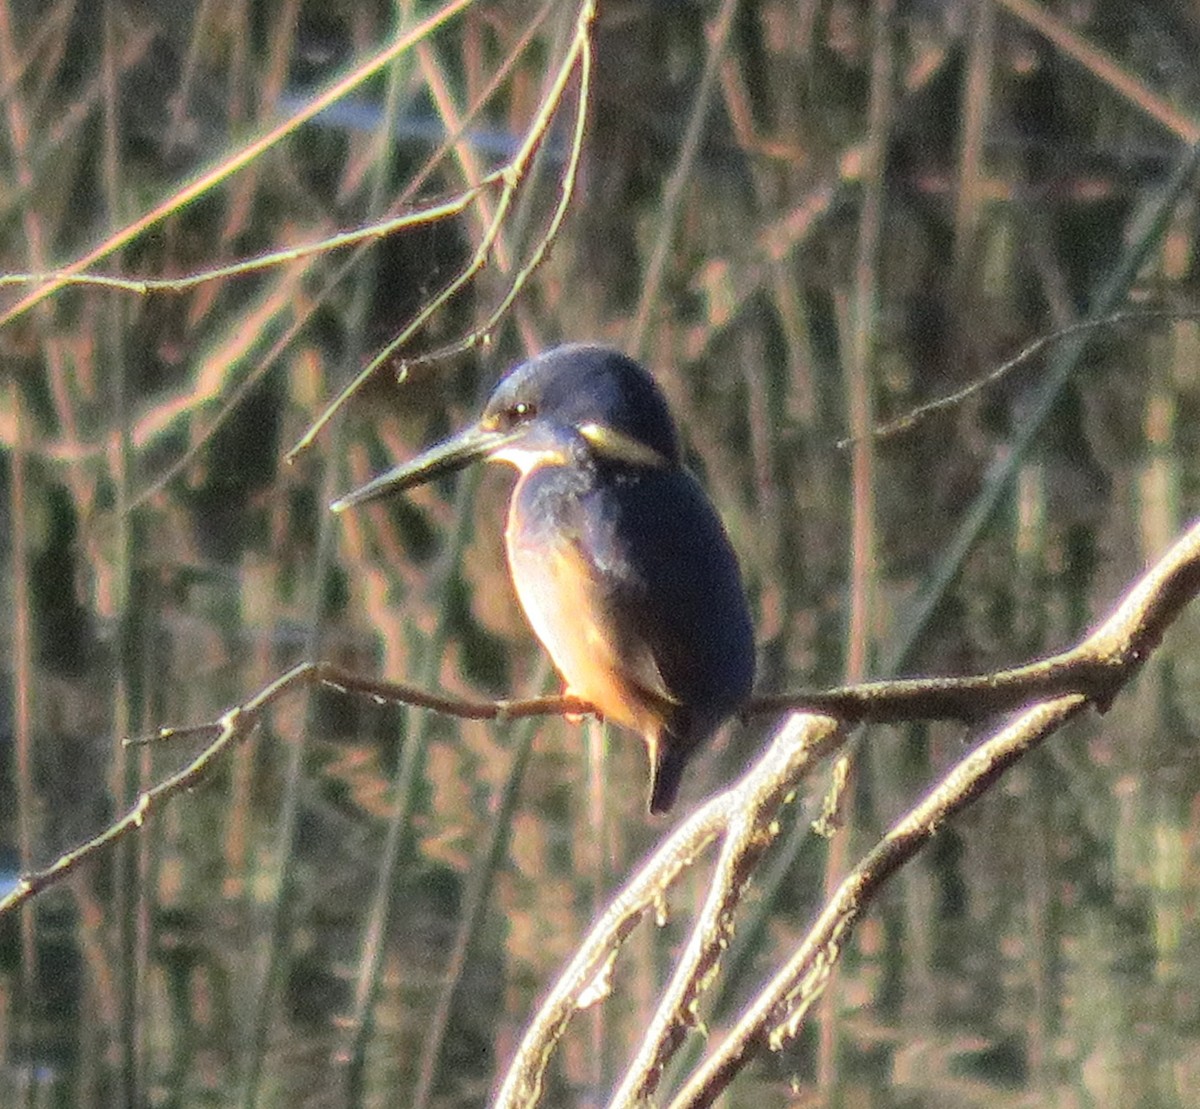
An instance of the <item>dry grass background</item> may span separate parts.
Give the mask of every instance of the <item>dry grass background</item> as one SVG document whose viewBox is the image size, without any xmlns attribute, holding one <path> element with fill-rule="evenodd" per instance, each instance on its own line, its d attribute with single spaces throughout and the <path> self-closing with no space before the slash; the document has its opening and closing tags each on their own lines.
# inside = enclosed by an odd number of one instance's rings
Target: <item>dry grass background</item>
<svg viewBox="0 0 1200 1109">
<path fill-rule="evenodd" d="M 192 752 L 187 742 L 126 750 L 119 738 L 212 718 L 307 657 L 478 697 L 536 694 L 550 679 L 504 577 L 500 535 L 508 477 L 480 474 L 335 521 L 324 508 L 333 497 L 468 417 L 504 366 L 559 339 L 602 338 L 641 356 L 661 380 L 746 568 L 768 692 L 888 673 L 981 671 L 1050 651 L 1074 639 L 1182 528 L 1200 498 L 1196 184 L 1179 170 L 1200 133 L 1200 14 L 1189 4 L 785 0 L 606 3 L 590 25 L 576 4 L 212 2 L 0 0 L 0 327 L 4 644 L 0 857 L 13 872 L 41 865 L 92 834 Z M 622 874 L 664 831 L 645 817 L 641 744 L 564 723 L 466 723 L 316 692 L 278 705 L 268 726 L 120 848 L 4 920 L 0 941 L 0 1088 L 11 1105 L 483 1105 L 533 1005 Z M 811 1033 L 738 1079 L 727 1105 L 1196 1105 L 1200 1079 L 1197 677 L 1189 618 L 1108 717 L 1073 728 L 935 844 L 862 927 Z M 704 1018 L 714 1027 L 803 931 L 826 885 L 963 745 L 961 729 L 932 726 L 873 732 L 864 745 L 845 830 L 827 843 L 798 821 Z M 612 1001 L 575 1021 L 544 1103 L 582 1106 L 602 1095 L 636 1040 L 694 888 L 683 887 L 665 925 L 635 934 L 617 970 Z M 869 429 L 979 378 L 1037 336 L 1127 305 L 1174 312 L 1062 341 L 990 387 L 886 440 Z M 695 771 L 686 805 L 728 777 L 763 734 L 751 728 Z M 376 355 L 383 363 L 290 465 L 284 457 Z"/>
</svg>

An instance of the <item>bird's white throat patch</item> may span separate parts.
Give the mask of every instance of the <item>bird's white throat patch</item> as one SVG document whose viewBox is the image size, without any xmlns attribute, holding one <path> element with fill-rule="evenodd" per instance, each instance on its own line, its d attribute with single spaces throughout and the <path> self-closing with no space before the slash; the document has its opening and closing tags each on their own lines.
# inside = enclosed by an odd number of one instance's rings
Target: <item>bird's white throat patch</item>
<svg viewBox="0 0 1200 1109">
<path fill-rule="evenodd" d="M 566 457 L 562 450 L 546 447 L 531 447 L 518 442 L 504 446 L 489 455 L 489 460 L 501 461 L 513 465 L 522 475 L 526 475 L 541 466 L 548 465 L 563 465 L 566 461 Z"/>
</svg>

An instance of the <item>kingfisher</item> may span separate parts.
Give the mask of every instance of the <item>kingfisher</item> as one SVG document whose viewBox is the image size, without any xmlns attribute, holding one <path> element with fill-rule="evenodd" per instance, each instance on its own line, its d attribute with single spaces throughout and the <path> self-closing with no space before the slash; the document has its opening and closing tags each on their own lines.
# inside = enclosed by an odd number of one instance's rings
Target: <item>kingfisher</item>
<svg viewBox="0 0 1200 1109">
<path fill-rule="evenodd" d="M 683 463 L 678 435 L 664 396 L 647 369 L 615 349 L 590 343 L 555 347 L 513 368 L 495 387 L 478 422 L 332 503 L 334 513 L 424 483 L 481 459 L 507 462 L 519 472 L 508 510 L 505 535 L 508 566 L 521 608 L 564 682 L 567 694 L 588 703 L 599 716 L 639 733 L 647 745 L 651 769 L 649 810 L 665 813 L 674 803 L 687 762 L 749 698 L 756 670 L 753 630 L 737 558 L 713 505 Z"/>
</svg>

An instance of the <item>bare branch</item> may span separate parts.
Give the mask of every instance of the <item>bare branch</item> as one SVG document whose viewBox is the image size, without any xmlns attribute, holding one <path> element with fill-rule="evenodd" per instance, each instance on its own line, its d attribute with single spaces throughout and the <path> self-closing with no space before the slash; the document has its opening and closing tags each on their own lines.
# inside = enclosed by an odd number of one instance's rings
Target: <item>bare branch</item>
<svg viewBox="0 0 1200 1109">
<path fill-rule="evenodd" d="M 486 323 L 442 353 L 468 349 L 485 340 L 492 327 L 508 309 L 529 276 L 544 259 L 566 213 L 573 190 L 582 147 L 591 69 L 591 26 L 595 12 L 594 0 L 584 0 L 580 7 L 574 36 L 517 154 L 498 173 L 503 184 L 491 220 L 472 257 L 367 364 L 318 417 L 286 456 L 290 462 L 307 449 L 337 412 L 406 343 L 483 269 L 497 242 L 515 196 L 547 134 L 577 65 L 580 73 L 577 112 L 567 164 L 563 174 L 560 199 L 545 232 Z M 401 378 L 408 370 L 401 368 Z"/>
<path fill-rule="evenodd" d="M 1132 587 L 1107 620 L 1070 652 L 1009 672 L 1029 679 L 1024 700 L 1046 696 L 1037 685 L 1043 670 L 1084 675 L 1093 687 L 1051 696 L 1030 707 L 961 760 L 923 800 L 901 819 L 843 882 L 789 962 L 761 992 L 672 1103 L 673 1109 L 711 1104 L 748 1059 L 763 1048 L 776 1049 L 796 1035 L 810 1007 L 823 990 L 855 924 L 887 880 L 928 842 L 938 827 L 983 794 L 1018 759 L 1091 704 L 1103 709 L 1137 672 L 1166 629 L 1200 588 L 1200 526 L 1198 522 Z M 776 809 L 794 794 L 796 784 L 813 759 L 833 752 L 846 736 L 845 722 L 808 714 L 793 717 L 780 728 L 767 752 L 739 783 L 708 802 L 670 837 L 602 916 L 532 1021 L 502 1086 L 498 1107 L 528 1106 L 536 1100 L 550 1053 L 585 994 L 596 993 L 595 977 L 608 974 L 620 945 L 651 903 L 660 898 L 686 862 L 717 836 L 725 839 L 705 906 L 636 1057 L 611 1104 L 637 1104 L 649 1097 L 689 1023 L 695 1023 L 698 996 L 711 980 L 740 895 L 761 852 L 779 833 Z M 903 694 L 891 704 L 906 707 L 907 690 L 920 688 L 936 702 L 941 681 L 873 684 L 863 702 L 868 707 L 888 703 L 888 686 Z M 987 700 L 987 676 L 971 686 Z M 1017 678 L 1000 683 L 1010 695 Z M 895 718 L 864 713 L 854 719 Z"/>
<path fill-rule="evenodd" d="M 975 678 L 876 683 L 823 695 L 837 715 L 794 714 L 779 730 L 764 755 L 739 782 L 705 804 L 676 830 L 612 901 L 532 1021 L 500 1091 L 498 1106 L 528 1105 L 536 1100 L 550 1053 L 575 1012 L 604 995 L 611 966 L 625 938 L 651 907 L 661 917 L 667 889 L 712 841 L 724 840 L 706 902 L 640 1049 L 612 1104 L 648 1098 L 695 1016 L 699 997 L 716 972 L 740 897 L 764 851 L 781 833 L 776 811 L 793 798 L 801 775 L 844 743 L 848 725 L 861 720 L 911 719 L 921 715 L 978 716 L 1012 704 L 1023 686 L 1024 700 L 1043 698 L 961 760 L 925 798 L 900 820 L 844 881 L 790 961 L 763 990 L 673 1103 L 677 1107 L 709 1105 L 751 1055 L 795 1036 L 806 1013 L 823 988 L 854 925 L 887 879 L 922 848 L 939 826 L 984 793 L 1017 760 L 1090 704 L 1103 710 L 1146 661 L 1168 627 L 1200 589 L 1200 525 L 1198 521 L 1132 587 L 1107 620 L 1073 649 L 1025 667 Z M 249 736 L 268 707 L 290 690 L 316 682 L 385 703 L 410 704 L 469 719 L 503 719 L 590 711 L 587 704 L 565 696 L 494 702 L 470 700 L 360 676 L 329 664 L 303 663 L 212 723 L 156 733 L 156 740 L 209 732 L 215 736 L 190 764 L 142 794 L 132 808 L 104 832 L 37 873 L 26 875 L 0 903 L 0 914 L 17 907 L 137 829 L 174 794 L 197 785 L 229 747 Z M 767 711 L 762 698 L 751 711 Z"/>
<path fill-rule="evenodd" d="M 204 734 L 215 735 L 205 748 L 182 769 L 140 795 L 131 809 L 102 833 L 59 857 L 48 868 L 22 876 L 14 888 L 0 900 L 0 917 L 65 878 L 84 862 L 115 845 L 136 830 L 174 795 L 198 786 L 228 749 L 247 738 L 259 722 L 262 712 L 286 693 L 317 682 L 348 693 L 370 697 L 380 703 L 406 704 L 430 709 L 462 718 L 504 720 L 543 715 L 586 714 L 591 706 L 572 697 L 544 697 L 513 701 L 475 701 L 424 691 L 408 685 L 365 678 L 325 663 L 302 663 L 286 673 L 245 702 L 230 709 L 216 721 L 177 728 L 166 727 L 151 735 L 126 740 L 131 746 Z"/>
<path fill-rule="evenodd" d="M 761 1049 L 776 1051 L 797 1035 L 809 1010 L 824 990 L 859 918 L 863 915 L 887 880 L 924 847 L 940 825 L 987 791 L 1012 764 L 1088 705 L 1085 697 L 1075 694 L 1038 704 L 961 760 L 925 799 L 893 826 L 880 842 L 842 882 L 791 959 L 753 1001 L 731 1031 L 694 1074 L 684 1089 L 670 1104 L 672 1109 L 691 1109 L 711 1105 L 745 1063 Z"/>
</svg>

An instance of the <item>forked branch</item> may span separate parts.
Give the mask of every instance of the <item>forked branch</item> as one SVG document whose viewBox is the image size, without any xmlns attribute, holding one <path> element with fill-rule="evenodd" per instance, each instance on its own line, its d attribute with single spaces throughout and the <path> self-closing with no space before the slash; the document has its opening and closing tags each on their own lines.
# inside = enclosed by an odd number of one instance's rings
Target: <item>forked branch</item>
<svg viewBox="0 0 1200 1109">
<path fill-rule="evenodd" d="M 709 1104 L 756 1051 L 776 1049 L 794 1035 L 827 982 L 853 927 L 889 877 L 920 850 L 940 825 L 980 796 L 1016 761 L 1089 705 L 1104 711 L 1148 658 L 1172 622 L 1200 590 L 1200 528 L 1198 521 L 1133 586 L 1105 621 L 1073 649 L 1013 670 L 959 679 L 911 679 L 752 702 L 747 712 L 762 713 L 802 704 L 808 711 L 791 715 L 747 775 L 688 817 L 611 902 L 533 1019 L 501 1089 L 498 1106 L 526 1106 L 536 1100 L 548 1058 L 576 1010 L 601 998 L 620 945 L 649 910 L 661 913 L 670 884 L 714 841 L 722 844 L 707 898 L 645 1039 L 611 1103 L 624 1106 L 647 1099 L 695 1016 L 704 987 L 715 980 L 741 895 L 762 855 L 781 832 L 777 815 L 811 765 L 839 748 L 853 723 L 945 717 L 974 720 L 1024 704 L 1014 719 L 962 759 L 874 848 L 843 882 L 795 953 L 760 993 L 671 1104 L 676 1109 Z M 214 722 L 155 733 L 154 742 L 196 733 L 212 736 L 204 750 L 179 771 L 143 793 L 127 813 L 98 836 L 62 856 L 45 870 L 26 875 L 0 903 L 0 914 L 18 907 L 136 829 L 174 794 L 198 785 L 230 746 L 248 737 L 271 706 L 287 692 L 316 683 L 385 702 L 413 705 L 468 719 L 503 719 L 588 712 L 590 706 L 573 698 L 545 697 L 519 701 L 475 701 L 357 675 L 330 664 L 302 663 Z"/>
<path fill-rule="evenodd" d="M 614 899 L 534 1017 L 505 1079 L 496 1105 L 508 1109 L 533 1105 L 540 1091 L 545 1067 L 573 1012 L 596 996 L 595 981 L 609 973 L 622 942 L 650 906 L 662 906 L 667 888 L 704 845 L 723 840 L 705 904 L 640 1047 L 609 1104 L 614 1107 L 642 1104 L 655 1092 L 663 1070 L 689 1026 L 696 1024 L 699 995 L 715 978 L 741 892 L 767 846 L 781 833 L 778 808 L 794 795 L 800 778 L 813 761 L 834 751 L 846 736 L 848 721 L 916 719 L 915 704 L 924 704 L 934 715 L 972 718 L 1013 706 L 1024 681 L 1024 709 L 1004 727 L 971 751 L 870 851 L 841 884 L 791 958 L 765 986 L 669 1105 L 674 1109 L 709 1106 L 750 1058 L 762 1050 L 776 1050 L 797 1034 L 809 1009 L 824 989 L 856 923 L 889 878 L 927 843 L 938 827 L 983 794 L 1014 763 L 1089 705 L 1103 710 L 1138 671 L 1170 625 L 1200 588 L 1200 522 L 1193 525 L 1127 593 L 1112 614 L 1074 649 L 1016 670 L 973 678 L 877 683 L 798 700 L 847 708 L 841 719 L 805 712 L 785 722 L 758 763 L 737 784 L 711 800 L 676 830 Z"/>
</svg>

